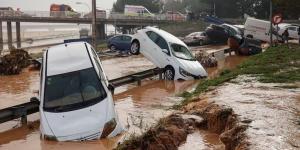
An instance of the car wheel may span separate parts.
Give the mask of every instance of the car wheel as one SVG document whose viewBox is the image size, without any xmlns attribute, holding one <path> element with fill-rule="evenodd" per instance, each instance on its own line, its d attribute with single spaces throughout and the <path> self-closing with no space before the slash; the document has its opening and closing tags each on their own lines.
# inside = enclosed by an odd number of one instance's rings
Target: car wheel
<svg viewBox="0 0 300 150">
<path fill-rule="evenodd" d="M 202 40 L 200 40 L 199 43 L 200 46 L 203 46 L 204 45 L 204 41 Z"/>
<path fill-rule="evenodd" d="M 131 45 L 130 52 L 130 53 L 134 55 L 138 55 L 139 54 L 140 46 L 139 42 L 137 41 L 133 41 Z"/>
<path fill-rule="evenodd" d="M 111 45 L 110 48 L 111 51 L 116 51 L 116 47 L 113 45 Z"/>
<path fill-rule="evenodd" d="M 174 80 L 175 74 L 175 73 L 174 69 L 170 66 L 169 66 L 165 68 L 164 76 L 166 80 Z"/>
</svg>

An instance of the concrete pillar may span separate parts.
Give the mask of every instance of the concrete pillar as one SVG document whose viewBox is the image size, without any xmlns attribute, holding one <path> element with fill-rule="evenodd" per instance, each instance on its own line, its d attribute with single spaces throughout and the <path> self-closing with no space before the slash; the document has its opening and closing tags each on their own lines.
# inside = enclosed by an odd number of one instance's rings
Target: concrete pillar
<svg viewBox="0 0 300 150">
<path fill-rule="evenodd" d="M 0 56 L 3 49 L 3 34 L 2 25 L 2 21 L 0 21 Z"/>
<path fill-rule="evenodd" d="M 8 21 L 7 24 L 7 32 L 8 44 L 8 48 L 11 49 L 12 49 L 13 45 L 12 47 L 12 27 L 11 22 Z"/>
<path fill-rule="evenodd" d="M 20 22 L 16 22 L 16 36 L 17 44 L 17 48 L 21 48 L 21 36 L 20 31 L 21 33 L 20 28 Z"/>
<path fill-rule="evenodd" d="M 105 25 L 103 24 L 97 24 L 97 31 L 96 29 L 97 33 L 97 39 L 104 40 L 105 38 Z"/>
</svg>

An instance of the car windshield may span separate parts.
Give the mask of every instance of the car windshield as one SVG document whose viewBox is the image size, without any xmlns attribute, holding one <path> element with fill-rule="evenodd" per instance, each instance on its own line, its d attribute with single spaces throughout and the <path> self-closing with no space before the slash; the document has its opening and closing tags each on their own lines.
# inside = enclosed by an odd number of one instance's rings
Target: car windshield
<svg viewBox="0 0 300 150">
<path fill-rule="evenodd" d="M 79 109 L 92 105 L 99 102 L 103 100 L 107 95 L 94 69 L 90 68 L 74 72 L 47 77 L 45 83 L 44 111 L 45 110 L 57 112 L 67 111 Z"/>
<path fill-rule="evenodd" d="M 176 57 L 181 59 L 190 60 L 195 60 L 195 59 L 191 52 L 184 46 L 177 44 L 171 44 L 172 54 Z"/>
</svg>

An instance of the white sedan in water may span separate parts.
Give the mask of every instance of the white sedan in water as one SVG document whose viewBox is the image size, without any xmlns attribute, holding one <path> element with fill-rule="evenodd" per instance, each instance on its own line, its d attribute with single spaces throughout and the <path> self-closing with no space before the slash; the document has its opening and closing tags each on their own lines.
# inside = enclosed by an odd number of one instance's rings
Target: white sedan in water
<svg viewBox="0 0 300 150">
<path fill-rule="evenodd" d="M 198 79 L 202 78 L 207 77 L 207 73 L 200 63 L 195 59 L 193 55 L 189 50 L 185 43 L 176 37 L 169 33 L 160 29 L 153 27 L 146 27 L 146 28 L 139 30 L 133 37 L 131 48 L 130 52 L 136 55 L 141 53 L 148 59 L 156 65 L 157 67 L 165 69 L 165 79 L 170 80 L 189 80 Z"/>
<path fill-rule="evenodd" d="M 82 42 L 78 42 L 72 43 L 63 44 L 49 48 L 44 54 L 41 72 L 40 97 L 41 102 L 39 107 L 40 111 L 40 123 L 41 137 L 45 139 L 64 141 L 77 141 L 90 140 L 114 136 L 120 133 L 123 129 L 118 119 L 117 113 L 116 113 L 111 92 L 112 88 L 109 84 L 102 67 L 102 65 L 95 51 L 89 44 Z"/>
</svg>

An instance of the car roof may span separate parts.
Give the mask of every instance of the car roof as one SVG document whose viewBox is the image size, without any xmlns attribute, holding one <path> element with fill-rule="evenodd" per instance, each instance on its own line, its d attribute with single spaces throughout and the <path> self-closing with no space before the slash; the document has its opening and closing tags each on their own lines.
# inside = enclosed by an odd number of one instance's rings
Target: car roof
<svg viewBox="0 0 300 150">
<path fill-rule="evenodd" d="M 174 43 L 186 46 L 186 44 L 180 40 L 180 39 L 169 33 L 165 31 L 154 27 L 149 27 L 149 26 L 145 28 L 151 31 L 153 31 L 161 36 L 168 42 Z"/>
<path fill-rule="evenodd" d="M 90 45 L 84 42 L 72 42 L 74 43 L 70 43 L 62 44 L 52 47 L 47 50 L 46 62 L 47 76 L 49 76 L 67 73 L 89 68 L 91 68 L 92 64 L 87 50 L 85 46 L 90 47 Z"/>
</svg>

